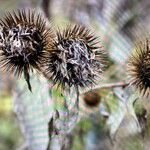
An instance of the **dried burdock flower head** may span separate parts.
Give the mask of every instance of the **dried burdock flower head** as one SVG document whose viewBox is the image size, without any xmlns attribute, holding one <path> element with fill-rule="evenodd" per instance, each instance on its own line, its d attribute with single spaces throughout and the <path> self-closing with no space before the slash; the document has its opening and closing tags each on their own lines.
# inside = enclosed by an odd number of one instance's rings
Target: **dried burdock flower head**
<svg viewBox="0 0 150 150">
<path fill-rule="evenodd" d="M 25 79 L 28 83 L 28 87 L 31 91 L 31 86 L 29 80 L 29 72 L 34 68 L 38 68 L 38 66 L 41 62 L 41 61 L 44 56 L 45 52 L 48 48 L 49 47 L 53 37 L 52 32 L 49 28 L 46 27 L 46 23 L 42 18 L 40 14 L 36 14 L 36 12 L 28 10 L 29 11 L 21 10 L 16 11 L 18 12 L 8 13 L 6 14 L 4 18 L 0 20 L 1 31 L 0 32 L 0 56 L 1 66 L 7 71 L 13 72 L 15 75 L 20 76 L 23 72 L 24 74 Z"/>
<path fill-rule="evenodd" d="M 87 106 L 91 107 L 95 107 L 98 106 L 101 100 L 100 94 L 98 92 L 94 91 L 88 91 L 90 92 L 86 92 L 83 97 L 84 102 Z"/>
<path fill-rule="evenodd" d="M 57 34 L 57 39 L 53 46 L 51 51 L 47 59 L 46 66 L 46 73 L 50 80 L 55 84 L 59 85 L 63 88 L 69 88 L 73 85 L 77 90 L 79 86 L 80 87 L 82 88 L 87 87 L 96 83 L 98 79 L 100 79 L 104 66 L 105 62 L 104 52 L 99 44 L 98 38 L 93 35 L 89 30 L 82 26 L 78 25 L 73 25 L 75 26 L 70 26 L 61 32 L 59 31 Z"/>
<path fill-rule="evenodd" d="M 130 84 L 134 86 L 139 90 L 142 95 L 148 97 L 150 94 L 150 42 L 147 38 L 146 40 L 142 41 L 139 43 L 137 45 L 130 58 L 128 66 L 128 71 L 131 78 Z"/>
</svg>

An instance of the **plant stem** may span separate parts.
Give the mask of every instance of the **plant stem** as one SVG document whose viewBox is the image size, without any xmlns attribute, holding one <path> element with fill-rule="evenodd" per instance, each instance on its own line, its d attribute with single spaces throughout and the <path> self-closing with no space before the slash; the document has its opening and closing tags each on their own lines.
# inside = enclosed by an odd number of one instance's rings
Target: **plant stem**
<svg viewBox="0 0 150 150">
<path fill-rule="evenodd" d="M 47 19 L 49 19 L 51 16 L 51 12 L 50 14 L 49 9 L 51 2 L 51 0 L 42 0 L 42 5 L 43 11 Z"/>
<path fill-rule="evenodd" d="M 107 83 L 102 83 L 101 85 L 97 85 L 96 87 L 90 89 L 86 89 L 82 94 L 83 94 L 91 90 L 94 91 L 92 90 L 97 90 L 103 88 L 110 88 L 121 87 L 125 87 L 129 85 L 130 84 L 124 81 L 119 81 L 121 82 Z"/>
</svg>

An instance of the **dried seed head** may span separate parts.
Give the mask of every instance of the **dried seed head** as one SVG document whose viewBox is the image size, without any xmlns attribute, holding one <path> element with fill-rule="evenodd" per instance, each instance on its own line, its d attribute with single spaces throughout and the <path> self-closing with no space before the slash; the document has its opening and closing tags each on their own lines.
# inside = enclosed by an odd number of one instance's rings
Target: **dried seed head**
<svg viewBox="0 0 150 150">
<path fill-rule="evenodd" d="M 140 92 L 142 95 L 148 97 L 150 93 L 150 42 L 147 38 L 145 41 L 141 41 L 136 47 L 135 51 L 132 54 L 130 58 L 130 60 L 128 66 L 129 74 L 131 77 L 131 82 L 130 80 L 131 85 L 135 86 Z"/>
<path fill-rule="evenodd" d="M 86 93 L 85 93 L 83 97 L 83 99 L 86 105 L 90 107 L 95 107 L 99 105 L 101 98 L 98 92 L 95 92 L 91 91 Z"/>
<path fill-rule="evenodd" d="M 46 24 L 44 20 L 42 19 L 40 14 L 36 15 L 34 11 L 33 12 L 29 10 L 27 12 L 23 10 L 19 10 L 16 12 L 6 14 L 4 18 L 0 20 L 1 31 L 0 32 L 0 54 L 1 60 L 0 58 L 1 65 L 6 71 L 10 71 L 19 76 L 23 73 L 28 84 L 29 89 L 31 90 L 31 88 L 29 80 L 29 71 L 33 68 L 38 68 L 39 64 L 40 64 L 43 57 L 50 44 L 49 44 L 52 40 L 53 35 L 50 29 L 46 28 Z"/>
<path fill-rule="evenodd" d="M 93 85 L 100 77 L 103 70 L 105 61 L 104 60 L 104 53 L 100 46 L 98 46 L 99 41 L 97 37 L 94 37 L 92 33 L 87 29 L 82 26 L 76 25 L 72 27 L 69 27 L 61 33 L 62 32 L 57 32 L 57 40 L 54 44 L 50 53 L 47 59 L 46 66 L 46 73 L 54 84 L 61 85 L 61 87 L 69 88 L 69 87 L 73 86 L 78 89 L 78 87 L 86 87 L 90 85 Z"/>
</svg>

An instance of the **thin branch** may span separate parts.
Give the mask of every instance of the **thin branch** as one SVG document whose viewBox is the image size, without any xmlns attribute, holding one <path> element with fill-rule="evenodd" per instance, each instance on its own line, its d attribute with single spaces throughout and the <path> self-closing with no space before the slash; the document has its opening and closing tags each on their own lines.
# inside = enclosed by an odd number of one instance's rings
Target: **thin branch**
<svg viewBox="0 0 150 150">
<path fill-rule="evenodd" d="M 108 83 L 102 83 L 101 85 L 97 85 L 96 87 L 90 89 L 86 89 L 82 94 L 83 94 L 91 90 L 93 91 L 94 90 L 98 90 L 102 88 L 110 88 L 121 87 L 125 87 L 129 85 L 130 84 L 124 81 L 120 81 L 122 82 Z"/>
</svg>

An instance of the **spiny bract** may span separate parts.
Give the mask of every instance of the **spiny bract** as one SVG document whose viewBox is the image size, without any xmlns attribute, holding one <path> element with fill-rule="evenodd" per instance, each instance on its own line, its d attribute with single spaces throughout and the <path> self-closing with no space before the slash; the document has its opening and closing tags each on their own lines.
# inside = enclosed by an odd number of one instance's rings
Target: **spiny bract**
<svg viewBox="0 0 150 150">
<path fill-rule="evenodd" d="M 150 94 L 150 43 L 148 39 L 144 40 L 137 44 L 137 45 L 134 52 L 132 54 L 129 61 L 128 68 L 129 74 L 131 78 L 130 84 L 134 86 L 139 90 L 142 95 L 148 97 Z"/>
<path fill-rule="evenodd" d="M 78 89 L 78 87 L 82 87 L 82 88 L 91 86 L 96 83 L 98 83 L 99 79 L 101 78 L 101 74 L 104 68 L 105 64 L 105 57 L 104 52 L 99 44 L 98 38 L 93 35 L 89 30 L 82 26 L 78 25 L 73 25 L 75 26 L 70 26 L 61 32 L 57 32 L 57 40 L 55 41 L 49 54 L 46 63 L 46 73 L 49 78 L 53 83 L 54 85 L 57 84 L 57 85 L 62 87 L 63 88 L 69 88 L 73 86 Z"/>
<path fill-rule="evenodd" d="M 6 14 L 3 19 L 0 20 L 0 29 L 1 27 L 0 34 L 0 58 L 1 66 L 7 71 L 8 71 L 12 72 L 18 76 L 24 73 L 24 76 L 28 84 L 29 89 L 31 90 L 31 86 L 29 80 L 29 73 L 33 68 L 37 68 L 38 69 L 40 63 L 45 54 L 46 50 L 48 50 L 53 36 L 52 31 L 51 29 L 46 27 L 46 23 L 42 18 L 40 14 L 36 14 L 36 12 L 28 10 L 29 11 L 21 10 L 16 11 L 18 12 L 8 13 Z"/>
</svg>

